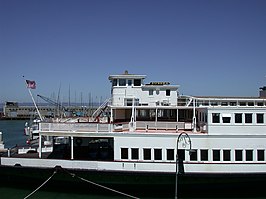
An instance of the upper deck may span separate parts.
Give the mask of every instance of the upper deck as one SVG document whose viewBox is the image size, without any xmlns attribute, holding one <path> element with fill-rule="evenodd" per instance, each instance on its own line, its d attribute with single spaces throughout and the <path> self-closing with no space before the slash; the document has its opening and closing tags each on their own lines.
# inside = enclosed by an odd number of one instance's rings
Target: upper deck
<svg viewBox="0 0 266 199">
<path fill-rule="evenodd" d="M 84 132 L 89 133 L 112 133 L 119 132 L 124 133 L 122 132 L 143 133 L 157 133 L 159 134 L 178 133 L 186 131 L 188 133 L 206 133 L 206 131 L 199 131 L 193 132 L 192 123 L 187 122 L 163 122 L 141 121 L 137 121 L 133 132 L 130 128 L 130 123 L 123 122 L 114 124 L 108 123 L 101 123 L 79 122 L 43 122 L 39 124 L 39 128 L 41 132 L 56 132 L 60 134 L 68 133 L 80 133 Z"/>
<path fill-rule="evenodd" d="M 156 82 L 144 83 L 146 75 L 129 74 L 126 70 L 125 73 L 118 75 L 110 75 L 109 79 L 111 82 L 111 98 L 103 103 L 92 116 L 92 120 L 89 119 L 85 122 L 78 121 L 73 123 L 68 121 L 62 122 L 40 123 L 40 131 L 92 132 L 116 132 L 155 133 L 176 133 L 184 131 L 191 133 L 197 133 L 213 135 L 236 135 L 243 134 L 260 135 L 266 133 L 266 98 L 261 93 L 259 97 L 239 97 L 189 96 L 179 95 L 178 89 L 179 85 L 172 85 L 168 82 Z M 105 111 L 104 118 L 99 116 Z"/>
</svg>

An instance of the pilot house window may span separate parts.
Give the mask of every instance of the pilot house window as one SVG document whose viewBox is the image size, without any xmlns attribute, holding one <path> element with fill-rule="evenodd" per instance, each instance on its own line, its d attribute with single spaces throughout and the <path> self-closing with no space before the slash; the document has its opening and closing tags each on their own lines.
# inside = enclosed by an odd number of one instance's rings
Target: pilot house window
<svg viewBox="0 0 266 199">
<path fill-rule="evenodd" d="M 132 80 L 128 80 L 128 86 L 131 86 L 132 84 Z"/>
<path fill-rule="evenodd" d="M 126 79 L 119 79 L 119 86 L 126 86 Z"/>
<path fill-rule="evenodd" d="M 112 86 L 117 86 L 117 79 L 113 79 L 112 84 Z"/>
<path fill-rule="evenodd" d="M 141 79 L 134 79 L 134 86 L 141 86 Z"/>
</svg>

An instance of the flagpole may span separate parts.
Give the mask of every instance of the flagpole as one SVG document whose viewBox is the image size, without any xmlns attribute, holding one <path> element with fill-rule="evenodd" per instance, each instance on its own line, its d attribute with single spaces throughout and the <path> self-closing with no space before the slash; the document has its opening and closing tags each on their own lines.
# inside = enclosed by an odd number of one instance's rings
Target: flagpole
<svg viewBox="0 0 266 199">
<path fill-rule="evenodd" d="M 31 91 L 29 87 L 28 90 L 33 102 L 38 114 L 41 120 L 42 122 L 43 120 L 43 119 L 38 108 L 33 96 Z"/>
<path fill-rule="evenodd" d="M 28 89 L 28 91 L 31 97 L 35 107 L 39 116 L 41 121 L 43 121 L 43 119 L 38 108 L 33 96 L 31 90 L 32 89 L 28 87 L 27 81 L 24 77 L 23 75 L 23 77 L 26 83 L 26 85 Z"/>
</svg>

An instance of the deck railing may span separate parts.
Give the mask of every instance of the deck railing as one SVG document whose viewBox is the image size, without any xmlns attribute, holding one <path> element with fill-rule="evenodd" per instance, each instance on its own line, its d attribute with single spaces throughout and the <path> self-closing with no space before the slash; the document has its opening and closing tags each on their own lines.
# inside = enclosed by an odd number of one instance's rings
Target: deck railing
<svg viewBox="0 0 266 199">
<path fill-rule="evenodd" d="M 58 123 L 54 122 L 56 123 L 40 123 L 39 126 L 40 131 L 67 131 L 71 132 L 75 131 L 92 132 L 106 132 L 121 131 L 125 131 L 129 130 L 129 124 L 127 123 L 116 123 L 114 124 L 106 123 Z M 184 130 L 191 130 L 192 128 L 192 123 L 188 122 L 164 122 L 142 121 L 137 121 L 136 124 L 136 129 L 141 130 L 176 130 L 176 131 L 181 129 Z"/>
<path fill-rule="evenodd" d="M 39 126 L 40 131 L 77 131 L 96 132 L 108 132 L 112 131 L 112 127 L 113 125 L 105 123 L 40 123 Z"/>
</svg>

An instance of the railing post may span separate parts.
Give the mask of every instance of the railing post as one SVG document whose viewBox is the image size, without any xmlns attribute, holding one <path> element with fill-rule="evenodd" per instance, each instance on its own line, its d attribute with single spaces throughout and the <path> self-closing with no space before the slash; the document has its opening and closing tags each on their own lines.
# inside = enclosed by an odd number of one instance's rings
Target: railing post
<svg viewBox="0 0 266 199">
<path fill-rule="evenodd" d="M 42 158 L 42 136 L 43 135 L 39 134 L 39 158 Z"/>
<path fill-rule="evenodd" d="M 73 142 L 74 139 L 72 135 L 71 137 L 71 160 L 75 159 L 74 158 L 74 140 Z"/>
</svg>

